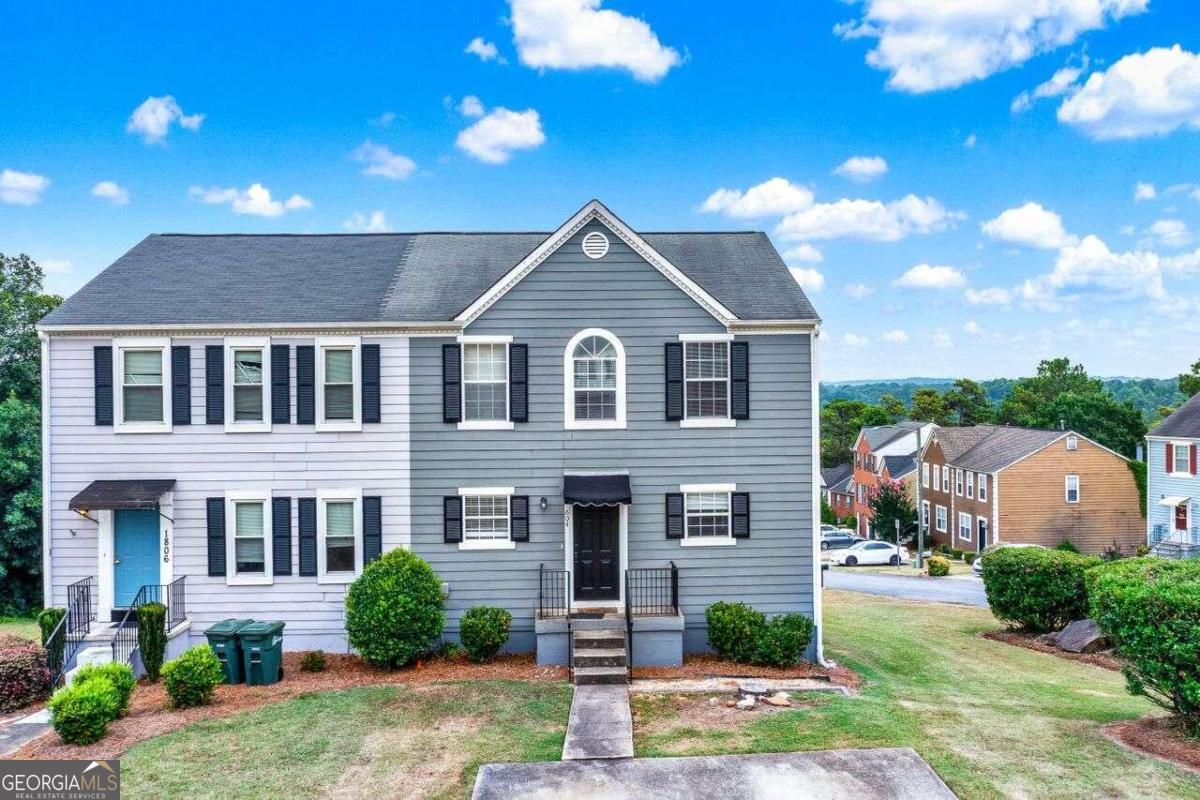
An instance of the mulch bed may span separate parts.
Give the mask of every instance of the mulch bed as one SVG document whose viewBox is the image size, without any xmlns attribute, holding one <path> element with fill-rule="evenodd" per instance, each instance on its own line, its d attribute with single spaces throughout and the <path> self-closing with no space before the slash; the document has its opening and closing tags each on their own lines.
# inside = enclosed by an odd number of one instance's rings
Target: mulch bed
<svg viewBox="0 0 1200 800">
<path fill-rule="evenodd" d="M 984 638 L 1056 656 L 1065 659 L 1120 672 L 1124 663 L 1109 652 L 1104 652 L 1089 654 L 1069 652 L 1044 641 L 1038 635 L 1013 631 L 989 631 L 982 634 Z"/>
<path fill-rule="evenodd" d="M 863 683 L 859 675 L 844 667 L 824 668 L 808 662 L 787 668 L 763 667 L 733 662 L 711 654 L 694 654 L 685 656 L 683 665 L 670 667 L 638 667 L 633 670 L 634 678 L 663 679 L 699 679 L 717 677 L 788 679 L 807 679 L 828 680 L 832 683 L 856 689 Z"/>
<path fill-rule="evenodd" d="M 567 676 L 566 668 L 538 667 L 532 655 L 502 655 L 485 664 L 474 664 L 464 658 L 438 658 L 410 667 L 394 670 L 376 669 L 355 656 L 326 654 L 327 668 L 323 673 L 308 673 L 298 670 L 302 653 L 284 653 L 284 680 L 271 686 L 222 685 L 217 687 L 213 702 L 210 706 L 180 710 L 170 710 L 163 685 L 140 682 L 132 698 L 129 716 L 113 722 L 103 740 L 92 746 L 65 746 L 53 732 L 27 744 L 10 757 L 28 759 L 101 759 L 116 758 L 139 742 L 171 732 L 198 720 L 217 719 L 291 699 L 306 693 L 332 691 L 370 685 L 402 685 L 417 686 L 446 681 L 476 680 L 563 681 Z"/>
<path fill-rule="evenodd" d="M 1108 738 L 1116 743 L 1140 754 L 1164 760 L 1191 771 L 1200 773 L 1200 741 L 1187 737 L 1178 721 L 1170 717 L 1146 717 L 1142 719 L 1109 724 L 1101 728 L 1101 732 Z"/>
</svg>

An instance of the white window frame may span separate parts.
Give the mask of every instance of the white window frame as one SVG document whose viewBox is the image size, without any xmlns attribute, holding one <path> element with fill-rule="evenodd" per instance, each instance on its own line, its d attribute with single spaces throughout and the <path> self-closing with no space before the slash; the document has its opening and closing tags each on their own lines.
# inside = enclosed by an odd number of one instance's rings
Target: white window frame
<svg viewBox="0 0 1200 800">
<path fill-rule="evenodd" d="M 966 475 L 966 497 L 970 499 L 974 499 L 975 477 L 975 473 L 967 470 Z"/>
<path fill-rule="evenodd" d="M 974 542 L 973 531 L 974 519 L 972 515 L 966 512 L 958 512 L 958 525 L 956 533 L 959 540 L 969 542 Z M 964 519 L 966 524 L 965 525 L 966 535 L 963 534 L 964 528 Z"/>
<path fill-rule="evenodd" d="M 460 346 L 460 407 L 462 411 L 462 419 L 457 424 L 458 430 L 514 430 L 515 426 L 512 420 L 511 395 L 511 346 L 514 338 L 510 335 L 461 335 L 456 338 Z M 505 392 L 506 418 L 502 420 L 467 420 L 465 365 L 465 346 L 471 344 L 505 344 Z"/>
<path fill-rule="evenodd" d="M 225 342 L 224 363 L 225 383 L 224 390 L 225 432 L 270 432 L 271 425 L 271 339 L 267 337 L 226 337 Z M 256 350 L 262 351 L 262 378 L 263 416 L 261 421 L 235 421 L 234 392 L 234 355 L 236 350 Z"/>
<path fill-rule="evenodd" d="M 956 496 L 964 496 L 964 471 L 959 468 L 955 468 L 954 473 L 954 488 Z"/>
<path fill-rule="evenodd" d="M 948 532 L 948 510 L 946 506 L 938 504 L 935 509 L 935 526 L 937 531 L 944 533 Z"/>
<path fill-rule="evenodd" d="M 977 495 L 977 499 L 982 502 L 987 502 L 987 493 L 988 475 L 985 473 L 979 473 L 978 478 Z"/>
<path fill-rule="evenodd" d="M 1071 451 L 1076 451 L 1078 448 L 1078 437 L 1073 434 L 1066 436 L 1066 450 Z"/>
<path fill-rule="evenodd" d="M 688 484 L 680 485 L 679 490 L 683 495 L 684 504 L 683 513 L 683 530 L 684 538 L 680 540 L 680 546 L 689 547 L 709 547 L 736 546 L 737 540 L 732 536 L 733 520 L 732 494 L 737 491 L 736 483 L 713 483 L 711 484 Z M 689 494 L 699 494 L 706 493 L 726 494 L 728 498 L 728 521 L 727 532 L 726 536 L 696 537 L 688 537 L 688 518 L 689 514 L 688 501 Z"/>
<path fill-rule="evenodd" d="M 618 337 L 606 329 L 598 328 L 587 328 L 574 335 L 568 343 L 564 352 L 564 430 L 624 429 L 627 427 L 626 404 L 626 356 L 623 345 Z M 574 351 L 580 342 L 592 336 L 604 338 L 611 343 L 617 353 L 616 374 L 616 418 L 612 420 L 579 420 L 575 419 Z"/>
<path fill-rule="evenodd" d="M 1185 441 L 1172 441 L 1172 463 L 1168 465 L 1168 474 L 1172 476 L 1182 476 L 1191 477 L 1190 467 L 1191 459 L 1191 451 L 1192 443 Z M 1186 464 L 1183 471 L 1176 470 L 1180 453 L 1185 451 L 1187 453 L 1186 458 Z"/>
<path fill-rule="evenodd" d="M 934 491 L 941 491 L 941 470 L 935 463 L 932 470 L 932 487 Z"/>
<path fill-rule="evenodd" d="M 168 433 L 172 431 L 172 382 L 170 352 L 171 340 L 167 337 L 127 338 L 114 339 L 112 343 L 114 352 L 113 365 L 113 377 L 114 433 Z M 161 359 L 162 376 L 163 417 L 161 422 L 124 422 L 124 354 L 130 350 L 159 350 Z"/>
<path fill-rule="evenodd" d="M 683 345 L 682 363 L 683 379 L 683 417 L 680 421 L 680 428 L 736 428 L 736 421 L 732 416 L 732 349 L 730 345 L 734 340 L 734 334 L 709 333 L 711 334 L 679 334 L 678 339 Z M 687 386 L 689 381 L 687 373 L 687 344 L 703 342 L 721 342 L 726 343 L 727 368 L 726 381 L 727 394 L 726 401 L 727 417 L 687 417 Z"/>
<path fill-rule="evenodd" d="M 948 465 L 942 465 L 942 489 L 947 494 L 952 494 L 952 489 L 950 479 L 950 469 Z"/>
<path fill-rule="evenodd" d="M 922 486 L 929 489 L 930 483 L 930 471 L 928 462 L 922 462 Z"/>
<path fill-rule="evenodd" d="M 1077 504 L 1080 502 L 1081 494 L 1080 475 L 1069 474 L 1064 477 L 1064 499 L 1069 504 Z M 1074 485 L 1075 499 L 1071 500 L 1071 489 L 1072 479 L 1074 479 Z"/>
<path fill-rule="evenodd" d="M 930 530 L 931 522 L 931 506 L 929 500 L 922 500 L 921 507 L 921 520 L 923 529 L 927 531 Z"/>
<path fill-rule="evenodd" d="M 273 585 L 273 565 L 272 492 L 265 490 L 238 490 L 225 492 L 226 558 L 226 584 L 230 586 L 245 585 Z M 263 507 L 264 570 L 263 574 L 238 574 L 236 568 L 236 505 L 240 502 L 261 502 Z"/>
<path fill-rule="evenodd" d="M 362 489 L 325 489 L 317 491 L 317 561 L 318 565 L 317 584 L 348 584 L 361 575 L 364 563 L 362 511 Z M 326 532 L 327 526 L 326 507 L 329 502 L 352 502 L 354 506 L 355 570 L 352 572 L 328 574 L 326 568 L 327 555 L 326 550 Z"/>
<path fill-rule="evenodd" d="M 462 538 L 458 545 L 458 550 L 508 550 L 515 549 L 516 544 L 512 539 L 512 514 L 511 499 L 515 492 L 515 487 L 459 487 L 458 492 L 462 506 L 461 522 L 462 528 Z M 508 538 L 504 540 L 468 540 L 466 532 L 466 500 L 468 496 L 475 497 L 491 497 L 504 496 L 507 500 L 506 507 L 509 521 L 508 528 Z"/>
<path fill-rule="evenodd" d="M 318 337 L 315 341 L 316 358 L 315 381 L 315 410 L 316 414 L 315 429 L 320 432 L 335 432 L 362 431 L 361 400 L 362 394 L 361 357 L 361 337 L 354 336 L 338 337 Z M 351 350 L 353 382 L 353 417 L 349 420 L 325 421 L 325 351 L 332 349 Z"/>
</svg>

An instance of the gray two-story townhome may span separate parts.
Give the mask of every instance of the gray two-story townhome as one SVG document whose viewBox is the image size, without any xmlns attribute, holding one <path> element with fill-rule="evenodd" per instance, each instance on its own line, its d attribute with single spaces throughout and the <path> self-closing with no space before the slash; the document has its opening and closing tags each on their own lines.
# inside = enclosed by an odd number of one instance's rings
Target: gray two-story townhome
<svg viewBox="0 0 1200 800">
<path fill-rule="evenodd" d="M 286 649 L 345 649 L 343 593 L 367 562 L 392 547 L 410 548 L 433 564 L 447 591 L 447 638 L 455 639 L 460 612 L 476 604 L 503 606 L 515 616 L 509 648 L 561 661 L 566 613 L 631 612 L 646 640 L 635 661 L 670 660 L 706 646 L 704 607 L 718 600 L 742 600 L 768 613 L 802 612 L 819 623 L 810 656 L 820 652 L 819 566 L 813 533 L 817 519 L 817 315 L 764 233 L 636 233 L 595 200 L 552 233 L 433 233 L 338 235 L 152 235 L 137 245 L 43 320 L 45 600 L 90 620 L 92 640 L 117 637 L 114 653 L 126 658 L 130 608 L 153 598 L 169 603 L 172 650 L 201 640 L 207 626 L 225 617 L 283 620 Z"/>
</svg>

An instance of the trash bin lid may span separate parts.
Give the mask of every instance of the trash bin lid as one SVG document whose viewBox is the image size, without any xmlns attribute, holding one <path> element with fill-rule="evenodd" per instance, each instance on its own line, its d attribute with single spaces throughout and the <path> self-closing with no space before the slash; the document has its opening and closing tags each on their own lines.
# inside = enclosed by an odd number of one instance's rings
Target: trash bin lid
<svg viewBox="0 0 1200 800">
<path fill-rule="evenodd" d="M 218 622 L 214 624 L 205 631 L 206 634 L 217 634 L 232 635 L 249 625 L 253 624 L 253 620 L 249 619 L 237 619 L 229 618 Z"/>
<path fill-rule="evenodd" d="M 281 633 L 285 626 L 285 623 L 281 621 L 252 621 L 238 631 L 238 635 L 243 638 L 262 637 L 270 636 L 276 634 Z"/>
</svg>

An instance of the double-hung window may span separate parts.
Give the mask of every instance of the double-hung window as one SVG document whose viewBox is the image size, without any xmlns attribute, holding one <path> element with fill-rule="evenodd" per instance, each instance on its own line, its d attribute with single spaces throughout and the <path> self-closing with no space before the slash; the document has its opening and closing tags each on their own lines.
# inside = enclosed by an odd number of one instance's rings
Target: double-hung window
<svg viewBox="0 0 1200 800">
<path fill-rule="evenodd" d="M 930 523 L 930 504 L 928 500 L 923 500 L 921 510 L 921 525 L 923 530 L 928 531 Z"/>
<path fill-rule="evenodd" d="M 983 502 L 987 502 L 988 478 L 987 474 L 980 473 L 978 476 L 978 499 Z"/>
<path fill-rule="evenodd" d="M 934 465 L 932 471 L 932 488 L 936 491 L 941 491 L 941 471 L 936 464 Z"/>
<path fill-rule="evenodd" d="M 940 505 L 936 505 L 936 530 L 940 532 L 947 532 L 947 507 Z"/>
<path fill-rule="evenodd" d="M 926 462 L 922 463 L 921 480 L 921 486 L 928 488 L 930 484 L 929 464 Z"/>
<path fill-rule="evenodd" d="M 1172 448 L 1172 463 L 1169 465 L 1171 474 L 1178 475 L 1188 475 L 1191 471 L 1191 451 L 1193 444 L 1186 442 L 1174 442 Z"/>
<path fill-rule="evenodd" d="M 566 429 L 624 428 L 626 422 L 625 399 L 625 354 L 621 342 L 610 332 L 599 329 L 587 329 L 577 334 L 568 343 L 564 360 L 565 394 L 564 419 Z"/>
<path fill-rule="evenodd" d="M 680 424 L 684 427 L 731 427 L 736 424 L 731 415 L 730 347 L 731 335 L 694 335 L 684 334 L 679 337 L 683 343 L 684 379 L 684 418 Z"/>
<path fill-rule="evenodd" d="M 942 474 L 942 483 L 943 489 L 948 495 L 951 491 L 950 473 L 948 465 L 943 465 L 941 470 Z"/>
<path fill-rule="evenodd" d="M 273 579 L 272 540 L 269 530 L 271 496 L 269 492 L 251 491 L 232 491 L 226 493 L 226 582 L 231 585 L 250 585 L 271 584 Z"/>
<path fill-rule="evenodd" d="M 362 520 L 362 498 L 360 490 L 322 490 L 317 493 L 318 583 L 348 583 L 362 571 L 363 563 Z"/>
<path fill-rule="evenodd" d="M 509 397 L 509 352 L 510 336 L 483 337 L 471 336 L 460 336 L 462 363 L 462 419 L 458 428 L 499 429 L 513 429 L 513 424 L 510 420 Z"/>
<path fill-rule="evenodd" d="M 511 549 L 515 547 L 511 534 L 511 498 L 515 491 L 513 487 L 493 487 L 489 488 L 463 488 L 459 490 L 462 501 L 462 539 L 458 549 Z"/>
<path fill-rule="evenodd" d="M 316 340 L 316 430 L 321 431 L 361 431 L 362 422 L 360 410 L 362 386 L 361 374 L 360 341 L 358 337 L 321 337 Z"/>
<path fill-rule="evenodd" d="M 963 470 L 955 467 L 955 495 L 962 496 L 964 492 L 963 479 Z"/>
<path fill-rule="evenodd" d="M 1080 502 L 1080 480 L 1078 475 L 1065 475 L 1065 499 L 1067 503 L 1074 504 Z"/>
<path fill-rule="evenodd" d="M 684 495 L 684 538 L 682 544 L 686 546 L 707 545 L 732 545 L 737 542 L 732 536 L 731 494 L 737 489 L 735 484 L 712 484 L 708 485 L 687 485 L 679 487 Z"/>
<path fill-rule="evenodd" d="M 972 541 L 972 525 L 973 521 L 972 516 L 968 513 L 960 512 L 958 515 L 958 536 L 961 540 L 968 541 Z"/>
<path fill-rule="evenodd" d="M 975 479 L 975 473 L 968 471 L 966 474 L 966 497 L 973 499 L 974 495 Z"/>
<path fill-rule="evenodd" d="M 115 431 L 134 433 L 171 432 L 171 386 L 168 355 L 170 348 L 169 339 L 150 339 L 115 340 L 114 379 L 118 389 L 115 393 Z"/>
<path fill-rule="evenodd" d="M 231 339 L 225 341 L 225 426 L 227 431 L 269 431 L 271 426 L 270 413 L 270 340 L 263 338 Z"/>
</svg>

